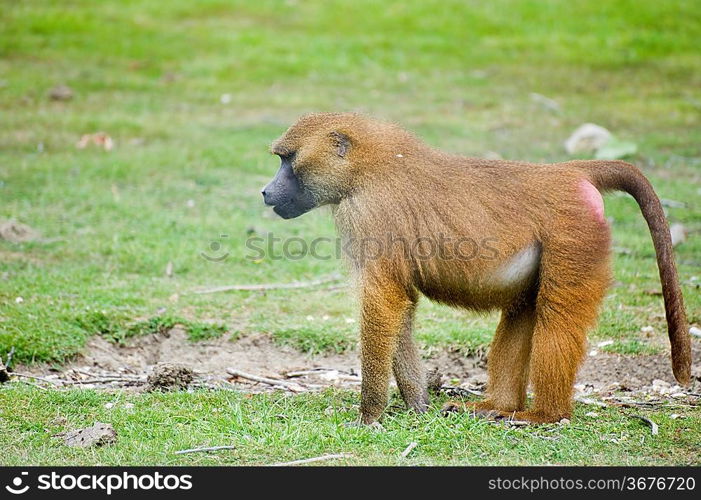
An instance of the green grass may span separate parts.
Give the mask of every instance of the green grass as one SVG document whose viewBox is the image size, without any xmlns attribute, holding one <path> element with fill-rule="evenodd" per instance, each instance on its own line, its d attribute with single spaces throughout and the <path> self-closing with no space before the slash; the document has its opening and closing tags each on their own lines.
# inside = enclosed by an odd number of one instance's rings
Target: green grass
<svg viewBox="0 0 701 500">
<path fill-rule="evenodd" d="M 622 465 L 699 465 L 698 444 L 701 439 L 701 411 L 697 408 L 645 410 L 607 408 L 578 405 L 572 424 L 519 428 L 509 428 L 460 415 L 441 417 L 438 410 L 445 398 L 439 398 L 428 413 L 420 416 L 403 410 L 399 398 L 395 397 L 383 421 L 384 431 L 345 427 L 357 417 L 357 393 L 327 389 L 324 393 L 292 396 L 280 394 L 244 395 L 225 391 L 209 392 L 205 391 L 135 395 L 79 390 L 46 392 L 14 384 L 0 393 L 0 415 L 4 432 L 0 433 L 0 443 L 5 451 L 0 462 L 4 465 L 21 465 L 25 463 L 99 465 L 157 464 L 168 465 L 268 464 L 328 454 L 348 453 L 352 456 L 328 464 L 369 465 L 508 465 L 531 464 Z M 70 429 L 92 425 L 96 421 L 112 423 L 119 437 L 115 445 L 87 450 L 66 448 L 55 434 Z M 235 450 L 174 456 L 178 449 L 233 444 Z M 652 436 L 649 428 L 633 415 L 645 415 L 659 425 L 659 435 Z M 399 455 L 414 440 L 419 446 L 405 459 Z M 676 412 L 684 418 L 671 419 L 669 415 Z M 586 416 L 594 410 L 597 416 Z"/>
<path fill-rule="evenodd" d="M 219 337 L 227 331 L 227 326 L 192 321 L 172 316 L 155 316 L 151 318 L 127 324 L 124 319 L 111 318 L 102 311 L 90 311 L 85 314 L 75 318 L 75 322 L 86 335 L 99 334 L 116 343 L 124 344 L 128 338 L 141 335 L 156 334 L 163 334 L 178 326 L 185 330 L 190 340 L 195 341 Z"/>
<path fill-rule="evenodd" d="M 278 219 L 262 205 L 259 191 L 278 167 L 266 148 L 300 113 L 321 110 L 355 110 L 398 121 L 437 147 L 474 156 L 496 151 L 506 158 L 539 161 L 567 160 L 562 144 L 574 127 L 589 121 L 608 127 L 617 137 L 639 144 L 634 161 L 649 176 L 661 197 L 688 203 L 684 208 L 667 208 L 669 220 L 686 224 L 690 239 L 676 249 L 690 321 L 701 324 L 701 237 L 701 52 L 701 7 L 694 1 L 544 2 L 496 0 L 492 2 L 412 1 L 389 6 L 368 0 L 324 2 L 273 1 L 247 2 L 174 0 L 163 5 L 144 1 L 1 1 L 0 15 L 0 218 L 14 218 L 42 232 L 38 241 L 16 244 L 0 240 L 0 355 L 15 347 L 15 362 L 63 362 L 78 353 L 91 335 L 102 334 L 117 340 L 158 328 L 159 317 L 186 325 L 193 340 L 222 334 L 221 324 L 237 335 L 261 332 L 311 353 L 352 349 L 357 334 L 356 307 L 347 290 L 306 289 L 197 295 L 193 289 L 237 283 L 269 283 L 316 279 L 344 269 L 337 259 L 261 257 L 245 245 L 250 237 L 305 238 L 334 237 L 330 215 L 322 209 L 291 222 Z M 647 291 L 660 288 L 650 237 L 637 207 L 630 197 L 613 195 L 605 200 L 618 252 L 614 255 L 615 280 L 592 340 L 614 339 L 612 350 L 628 354 L 652 352 L 665 344 L 661 298 Z M 477 316 L 423 301 L 419 310 L 417 336 L 426 351 L 445 345 L 472 352 L 487 346 L 498 316 Z M 82 134 L 105 131 L 116 141 L 113 151 L 75 147 Z M 47 91 L 57 84 L 69 84 L 76 96 L 66 103 L 48 100 Z M 160 406 L 197 405 L 195 395 L 164 395 Z M 532 91 L 556 100 L 562 109 L 556 113 L 533 102 Z M 49 394 L 27 393 L 34 405 L 63 406 Z M 308 433 L 331 429 L 332 423 L 318 416 Z M 655 327 L 652 339 L 639 333 L 643 326 Z M 592 457 L 581 441 L 576 456 Z M 51 459 L 30 453 L 34 464 Z"/>
</svg>

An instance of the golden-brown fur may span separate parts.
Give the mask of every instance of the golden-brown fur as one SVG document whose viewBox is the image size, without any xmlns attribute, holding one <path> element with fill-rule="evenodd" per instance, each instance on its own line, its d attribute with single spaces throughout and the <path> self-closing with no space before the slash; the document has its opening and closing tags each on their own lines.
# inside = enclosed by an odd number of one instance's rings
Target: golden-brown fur
<svg viewBox="0 0 701 500">
<path fill-rule="evenodd" d="M 489 356 L 488 398 L 474 409 L 493 412 L 532 422 L 551 422 L 570 416 L 573 382 L 585 352 L 586 332 L 593 325 L 611 277 L 609 265 L 610 229 L 581 190 L 590 184 L 601 190 L 622 189 L 635 194 L 650 225 L 659 259 L 673 347 L 675 374 L 680 381 L 688 380 L 689 350 L 683 306 L 661 207 L 649 184 L 635 167 L 619 162 L 576 161 L 549 165 L 467 158 L 434 150 L 400 127 L 353 114 L 316 114 L 303 117 L 271 146 L 275 154 L 295 153 L 294 172 L 322 205 L 330 203 L 339 233 L 348 243 L 350 260 L 358 276 L 361 301 L 362 423 L 377 421 L 386 405 L 389 379 L 392 370 L 408 407 L 423 412 L 428 402 L 419 355 L 411 338 L 411 324 L 419 293 L 446 304 L 477 310 L 501 309 L 502 315 Z M 536 394 L 533 406 L 526 409 L 526 390 L 529 380 Z M 460 248 L 477 249 L 466 257 Z"/>
</svg>

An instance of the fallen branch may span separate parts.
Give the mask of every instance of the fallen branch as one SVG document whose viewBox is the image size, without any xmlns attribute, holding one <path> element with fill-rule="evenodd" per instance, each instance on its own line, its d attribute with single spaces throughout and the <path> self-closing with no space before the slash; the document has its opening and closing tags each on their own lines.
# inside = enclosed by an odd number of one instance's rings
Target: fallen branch
<svg viewBox="0 0 701 500">
<path fill-rule="evenodd" d="M 317 462 L 351 457 L 353 455 L 346 453 L 342 453 L 340 454 L 332 454 L 315 457 L 287 462 L 272 464 L 268 465 L 272 467 L 290 466 L 311 463 Z"/>
<path fill-rule="evenodd" d="M 293 392 L 303 392 L 307 390 L 304 386 L 291 382 L 259 376 L 240 371 L 232 368 L 228 368 L 227 373 L 235 377 L 238 377 L 273 386 L 281 387 Z"/>
<path fill-rule="evenodd" d="M 204 289 L 194 291 L 195 294 L 205 294 L 232 291 L 261 291 L 283 289 L 295 289 L 312 287 L 337 281 L 342 278 L 338 275 L 332 275 L 334 276 L 308 281 L 302 281 L 287 283 L 255 284 L 249 285 L 237 285 L 223 286 Z"/>
<path fill-rule="evenodd" d="M 647 424 L 651 429 L 651 434 L 654 435 L 658 435 L 659 431 L 659 428 L 657 424 L 647 417 L 640 415 L 633 415 L 632 417 L 640 420 Z"/>
<path fill-rule="evenodd" d="M 101 377 L 103 378 L 98 378 L 82 380 L 66 380 L 60 381 L 64 384 L 69 385 L 98 384 L 101 384 L 114 382 L 131 383 L 145 383 L 145 380 L 139 380 L 131 378 L 119 377 Z"/>
<path fill-rule="evenodd" d="M 418 442 L 411 442 L 405 449 L 401 454 L 401 458 L 406 458 L 411 452 L 412 450 L 418 446 Z"/>
<path fill-rule="evenodd" d="M 47 387 L 28 381 L 29 380 L 19 379 L 21 380 L 17 380 L 16 382 L 29 385 L 39 389 L 44 390 L 44 391 L 49 390 Z"/>
<path fill-rule="evenodd" d="M 227 445 L 222 445 L 224 446 L 219 446 L 205 447 L 189 449 L 179 450 L 174 453 L 177 455 L 192 453 L 205 452 L 213 451 L 226 450 L 230 450 L 235 449 L 235 446 Z"/>
<path fill-rule="evenodd" d="M 313 369 L 294 371 L 284 373 L 285 377 L 289 378 L 293 378 L 302 376 L 311 375 L 332 371 L 335 369 L 329 368 L 313 368 Z"/>
<path fill-rule="evenodd" d="M 17 372 L 12 372 L 11 375 L 20 378 L 25 378 L 29 379 L 38 380 L 49 384 L 53 386 L 60 385 L 62 381 L 55 381 L 51 380 L 38 376 L 31 375 Z"/>
<path fill-rule="evenodd" d="M 85 375 L 89 377 L 117 377 L 125 379 L 129 379 L 139 381 L 144 381 L 143 377 L 136 375 L 132 375 L 116 373 L 103 372 L 99 374 L 84 370 L 73 368 L 72 371 Z"/>
</svg>

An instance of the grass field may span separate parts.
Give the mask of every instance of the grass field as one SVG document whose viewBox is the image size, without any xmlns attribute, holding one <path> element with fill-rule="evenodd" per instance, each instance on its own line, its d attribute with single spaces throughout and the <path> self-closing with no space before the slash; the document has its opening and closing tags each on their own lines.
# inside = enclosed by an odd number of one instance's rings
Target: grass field
<svg viewBox="0 0 701 500">
<path fill-rule="evenodd" d="M 490 2 L 415 1 L 387 5 L 367 0 L 348 2 L 261 1 L 257 2 L 29 1 L 0 1 L 0 219 L 15 219 L 41 232 L 41 238 L 23 244 L 0 240 L 0 356 L 15 347 L 15 363 L 60 363 L 80 352 L 89 336 L 102 334 L 114 339 L 150 332 L 161 317 L 188 321 L 192 341 L 221 334 L 235 338 L 261 332 L 311 352 L 353 349 L 356 336 L 355 307 L 346 290 L 287 290 L 196 295 L 190 292 L 201 287 L 319 279 L 344 270 L 338 259 L 254 257 L 245 242 L 252 237 L 334 237 L 331 217 L 321 209 L 292 222 L 281 220 L 263 206 L 259 191 L 278 167 L 266 148 L 300 113 L 322 110 L 356 110 L 400 122 L 437 147 L 478 157 L 494 151 L 511 160 L 556 161 L 567 159 L 562 143 L 578 124 L 594 121 L 639 146 L 632 160 L 647 173 L 661 197 L 685 203 L 667 208 L 670 221 L 684 223 L 690 235 L 676 250 L 690 322 L 701 324 L 701 201 L 701 7 L 695 1 L 539 2 L 497 0 Z M 613 409 L 597 422 L 588 423 L 580 406 L 576 426 L 550 429 L 558 441 L 539 439 L 542 429 L 508 430 L 473 421 L 393 413 L 386 420 L 387 433 L 341 428 L 339 422 L 352 419 L 357 395 L 345 391 L 295 397 L 209 393 L 117 396 L 87 391 L 52 393 L 13 384 L 0 390 L 0 463 L 261 463 L 344 449 L 356 455 L 349 463 L 399 463 L 395 456 L 411 439 L 420 441 L 413 463 L 698 463 L 701 412 L 695 410 L 651 441 L 644 428 Z M 614 233 L 616 279 L 592 339 L 615 339 L 607 349 L 629 355 L 665 350 L 661 297 L 648 291 L 660 288 L 651 241 L 636 204 L 627 196 L 609 196 L 605 205 Z M 451 345 L 468 351 L 487 345 L 497 317 L 472 315 L 424 302 L 419 310 L 417 335 L 424 347 Z M 107 417 L 124 437 L 116 447 L 86 452 L 67 451 L 51 441 L 51 419 L 61 414 L 77 425 Z M 231 439 L 242 449 L 231 454 L 172 458 L 172 448 Z M 102 131 L 112 136 L 114 149 L 75 147 L 82 135 Z M 135 408 L 104 416 L 103 404 L 115 397 L 131 400 Z M 48 91 L 59 83 L 70 86 L 75 95 L 68 101 L 50 101 Z M 556 100 L 558 109 L 541 106 L 532 92 Z M 598 437 L 610 434 L 629 436 L 613 447 Z M 657 333 L 652 339 L 639 331 L 650 324 Z"/>
</svg>

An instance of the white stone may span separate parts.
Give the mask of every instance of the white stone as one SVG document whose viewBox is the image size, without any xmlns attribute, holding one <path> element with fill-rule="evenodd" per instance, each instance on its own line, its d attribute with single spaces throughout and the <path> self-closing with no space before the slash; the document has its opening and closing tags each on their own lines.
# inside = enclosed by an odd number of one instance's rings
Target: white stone
<svg viewBox="0 0 701 500">
<path fill-rule="evenodd" d="M 602 147 L 611 139 L 612 135 L 608 130 L 598 125 L 590 123 L 585 123 L 576 129 L 569 138 L 565 141 L 565 148 L 568 154 L 572 154 L 594 152 Z"/>
</svg>

